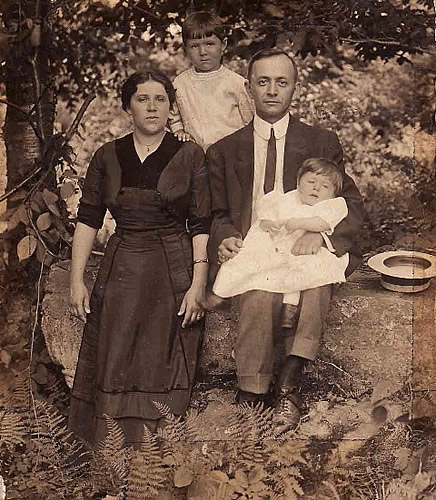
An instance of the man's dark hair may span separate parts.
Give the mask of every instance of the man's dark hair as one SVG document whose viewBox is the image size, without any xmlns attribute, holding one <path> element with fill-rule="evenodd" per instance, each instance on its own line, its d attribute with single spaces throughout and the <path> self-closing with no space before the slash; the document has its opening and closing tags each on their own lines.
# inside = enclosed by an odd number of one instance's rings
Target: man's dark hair
<svg viewBox="0 0 436 500">
<path fill-rule="evenodd" d="M 211 12 L 205 11 L 197 11 L 190 14 L 182 24 L 182 38 L 185 45 L 188 40 L 199 39 L 215 35 L 222 41 L 226 36 L 222 21 L 219 16 Z"/>
<path fill-rule="evenodd" d="M 170 105 L 172 105 L 175 100 L 176 94 L 175 90 L 171 82 L 164 72 L 156 70 L 143 70 L 145 71 L 136 72 L 128 77 L 124 83 L 121 90 L 121 95 L 122 107 L 125 112 L 129 109 L 131 99 L 137 90 L 137 86 L 148 81 L 154 81 L 162 84 L 164 87 L 169 99 Z"/>
<path fill-rule="evenodd" d="M 311 173 L 323 175 L 329 178 L 333 185 L 335 190 L 335 197 L 342 189 L 343 181 L 343 177 L 344 177 L 342 172 L 334 161 L 324 158 L 321 157 L 317 158 L 310 158 L 304 161 L 298 172 L 297 177 L 297 184 L 305 173 Z"/>
<path fill-rule="evenodd" d="M 266 48 L 268 49 L 263 49 L 255 53 L 251 58 L 248 64 L 247 78 L 250 82 L 253 70 L 253 66 L 255 62 L 263 59 L 270 58 L 283 55 L 289 59 L 293 67 L 294 73 L 294 81 L 296 81 L 298 77 L 298 70 L 295 62 L 293 58 L 288 54 L 284 51 L 278 48 Z"/>
</svg>

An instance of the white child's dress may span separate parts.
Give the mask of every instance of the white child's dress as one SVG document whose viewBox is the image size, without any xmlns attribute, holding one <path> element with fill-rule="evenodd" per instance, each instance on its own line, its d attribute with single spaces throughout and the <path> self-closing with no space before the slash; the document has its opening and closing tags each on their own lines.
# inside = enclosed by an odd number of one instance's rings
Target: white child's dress
<svg viewBox="0 0 436 500">
<path fill-rule="evenodd" d="M 300 291 L 334 283 L 345 282 L 345 270 L 349 261 L 348 254 L 338 257 L 323 246 L 316 254 L 295 256 L 292 253 L 292 247 L 305 231 L 300 229 L 288 234 L 284 228 L 274 237 L 260 228 L 260 220 L 283 221 L 290 218 L 319 217 L 329 224 L 330 229 L 326 234 L 332 234 L 336 226 L 348 213 L 346 202 L 342 197 L 326 200 L 312 206 L 304 205 L 300 200 L 297 189 L 283 194 L 275 191 L 263 196 L 257 204 L 257 220 L 252 226 L 244 239 L 243 246 L 237 255 L 222 265 L 217 275 L 213 288 L 214 293 L 221 297 L 232 297 L 251 290 L 261 290 L 284 294 L 284 302 L 298 304 Z"/>
</svg>

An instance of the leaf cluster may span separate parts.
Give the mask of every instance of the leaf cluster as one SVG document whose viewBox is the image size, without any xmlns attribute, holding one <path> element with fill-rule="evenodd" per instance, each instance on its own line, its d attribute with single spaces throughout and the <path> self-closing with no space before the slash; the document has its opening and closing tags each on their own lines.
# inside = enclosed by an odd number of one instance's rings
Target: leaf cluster
<svg viewBox="0 0 436 500">
<path fill-rule="evenodd" d="M 371 0 L 344 2 L 337 0 L 271 0 L 264 2 L 246 0 L 213 2 L 201 0 L 161 0 L 152 2 L 148 0 L 112 0 L 90 1 L 55 0 L 46 4 L 42 34 L 53 77 L 57 78 L 59 95 L 70 98 L 71 103 L 90 92 L 104 93 L 108 87 L 118 88 L 125 75 L 125 71 L 136 55 L 146 61 L 155 47 L 161 50 L 176 50 L 181 46 L 180 25 L 191 10 L 215 9 L 223 19 L 227 27 L 229 42 L 229 55 L 246 59 L 261 48 L 274 46 L 285 40 L 292 45 L 294 53 L 302 56 L 324 54 L 340 63 L 341 57 L 337 50 L 338 44 L 350 43 L 355 46 L 359 57 L 366 61 L 397 58 L 400 63 L 406 61 L 409 56 L 426 51 L 431 43 L 432 15 L 430 2 L 423 0 Z M 24 47 L 30 43 L 35 24 L 31 1 L 20 2 L 19 9 L 17 0 L 8 0 L 2 9 L 5 35 L 0 38 L 0 52 L 7 62 L 8 50 L 17 46 Z M 5 68 L 0 66 L 0 82 Z M 23 47 L 23 58 L 27 52 Z"/>
</svg>

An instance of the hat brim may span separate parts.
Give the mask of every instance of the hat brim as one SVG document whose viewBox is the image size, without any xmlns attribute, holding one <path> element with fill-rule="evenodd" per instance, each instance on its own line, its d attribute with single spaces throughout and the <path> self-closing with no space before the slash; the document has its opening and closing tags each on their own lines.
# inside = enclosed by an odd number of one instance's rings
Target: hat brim
<svg viewBox="0 0 436 500">
<path fill-rule="evenodd" d="M 400 250 L 395 251 L 390 251 L 375 255 L 368 260 L 368 266 L 380 273 L 391 277 L 413 280 L 431 278 L 436 276 L 436 257 L 432 255 L 423 252 Z"/>
<path fill-rule="evenodd" d="M 432 255 L 422 252 L 401 250 L 391 251 L 375 255 L 368 260 L 368 266 L 381 274 L 381 279 L 382 285 L 391 290 L 409 292 L 425 290 L 430 284 L 430 279 L 436 276 L 436 257 Z"/>
</svg>

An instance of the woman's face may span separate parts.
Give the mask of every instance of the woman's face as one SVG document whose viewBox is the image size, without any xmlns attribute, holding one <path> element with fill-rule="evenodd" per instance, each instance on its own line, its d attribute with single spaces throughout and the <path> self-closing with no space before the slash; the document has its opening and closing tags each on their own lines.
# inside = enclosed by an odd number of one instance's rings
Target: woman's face
<svg viewBox="0 0 436 500">
<path fill-rule="evenodd" d="M 170 102 L 164 86 L 160 83 L 153 80 L 149 80 L 143 83 L 138 84 L 136 92 L 132 95 L 128 112 L 132 116 L 134 127 L 144 134 L 149 135 L 153 135 L 162 131 L 165 127 L 167 123 L 170 109 Z"/>
</svg>

